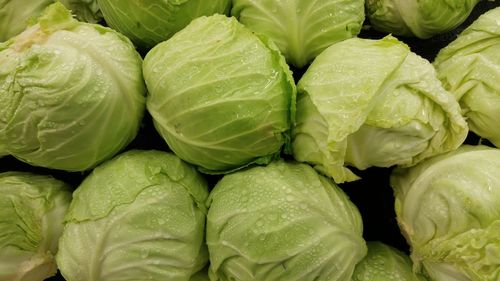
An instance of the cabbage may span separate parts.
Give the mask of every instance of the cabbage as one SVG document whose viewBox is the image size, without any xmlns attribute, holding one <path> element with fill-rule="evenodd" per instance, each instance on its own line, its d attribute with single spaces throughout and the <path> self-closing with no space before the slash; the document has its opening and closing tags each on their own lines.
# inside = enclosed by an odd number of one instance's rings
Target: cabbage
<svg viewBox="0 0 500 281">
<path fill-rule="evenodd" d="M 63 229 L 63 219 L 71 200 L 71 193 L 68 186 L 64 183 L 51 177 L 20 172 L 6 172 L 0 174 L 0 280 L 12 280 L 33 281 L 42 280 L 56 274 L 57 268 L 54 256 L 57 251 L 58 241 Z"/>
<path fill-rule="evenodd" d="M 471 130 L 480 136 L 489 140 L 500 148 L 500 131 L 498 127 L 500 120 L 500 15 L 500 7 L 489 11 L 477 19 L 474 23 L 461 33 L 457 39 L 440 51 L 434 63 L 438 74 L 438 78 L 442 81 L 445 88 L 455 95 L 462 108 Z"/>
<path fill-rule="evenodd" d="M 415 275 L 412 271 L 412 262 L 408 256 L 396 249 L 380 242 L 367 242 L 368 250 L 367 256 L 356 266 L 353 276 L 352 281 L 425 281 L 426 279 L 420 275 Z"/>
<path fill-rule="evenodd" d="M 415 36 L 422 39 L 429 38 L 437 34 L 452 30 L 459 25 L 468 17 L 472 10 L 479 0 L 407 0 L 403 1 L 395 0 L 366 0 L 366 12 L 372 26 L 377 30 L 403 36 Z"/>
<path fill-rule="evenodd" d="M 288 62 L 297 67 L 302 67 L 313 60 L 316 56 L 333 43 L 356 36 L 360 32 L 364 16 L 364 0 L 326 0 L 314 1 L 292 0 L 234 0 L 231 14 L 236 17 L 242 23 L 254 32 L 264 34 L 274 41 L 286 58 Z"/>
<path fill-rule="evenodd" d="M 127 36 L 140 48 L 146 50 L 167 39 L 186 26 L 194 19 L 204 15 L 208 16 L 217 13 L 228 13 L 231 0 L 167 0 L 134 1 L 112 0 L 98 0 L 101 9 L 107 24 Z"/>
<path fill-rule="evenodd" d="M 278 157 L 282 146 L 289 141 L 289 130 L 294 109 L 295 87 L 290 71 L 275 45 L 264 39 L 259 39 L 235 20 L 222 15 L 197 18 L 188 26 L 170 39 L 156 46 L 146 55 L 143 66 L 144 76 L 149 93 L 147 100 L 147 107 L 153 118 L 155 126 L 172 150 L 182 159 L 198 166 L 205 173 L 221 173 L 237 169 L 252 163 L 265 164 Z"/>
<path fill-rule="evenodd" d="M 412 247 L 412 258 L 417 267 L 427 274 L 435 281 L 461 280 L 468 281 L 497 281 L 500 277 L 500 150 L 483 146 L 464 146 L 455 151 L 429 159 L 414 167 L 408 169 L 396 168 L 391 177 L 391 184 L 394 189 L 396 200 L 395 206 L 398 221 L 404 234 Z"/>
<path fill-rule="evenodd" d="M 5 152 L 33 165 L 72 171 L 81 171 L 91 168 L 100 162 L 111 157 L 127 145 L 135 136 L 138 131 L 145 105 L 145 87 L 142 77 L 141 59 L 129 40 L 111 29 L 96 25 L 77 22 L 59 2 L 49 7 L 36 24 L 26 30 L 18 36 L 0 45 L 0 122 L 0 153 Z"/>
<path fill-rule="evenodd" d="M 27 26 L 30 20 L 39 16 L 42 12 L 54 0 L 0 0 L 0 42 L 5 41 L 14 36 L 22 32 Z"/>
<path fill-rule="evenodd" d="M 210 281 L 207 269 L 209 268 L 204 268 L 204 269 L 200 271 L 191 277 L 192 278 L 188 280 L 190 281 Z"/>
<path fill-rule="evenodd" d="M 33 21 L 42 14 L 43 10 L 56 0 L 0 0 L 0 42 L 3 42 L 20 33 Z M 61 0 L 64 5 L 66 5 L 79 20 L 95 23 L 101 19 L 99 8 L 97 5 L 97 0 Z"/>
<path fill-rule="evenodd" d="M 372 166 L 385 167 L 396 165 L 413 165 L 428 157 L 455 149 L 464 141 L 468 131 L 466 123 L 461 115 L 459 106 L 452 95 L 443 89 L 431 64 L 410 51 L 408 47 L 393 37 L 389 36 L 379 40 L 373 40 L 353 38 L 333 45 L 316 58 L 299 82 L 298 86 L 296 126 L 293 131 L 293 155 L 298 161 L 311 163 L 319 171 L 332 177 L 337 182 L 351 181 L 359 178 L 345 166 L 352 166 L 358 169 L 365 169 Z"/>
<path fill-rule="evenodd" d="M 207 232 L 206 236 L 210 257 L 209 277 L 213 281 L 247 281 L 256 280 L 263 281 L 272 280 L 288 281 L 292 280 L 309 281 L 341 281 L 350 280 L 354 267 L 366 253 L 366 247 L 362 235 L 362 221 L 357 209 L 343 192 L 331 180 L 319 175 L 309 165 L 279 161 L 272 163 L 265 167 L 256 167 L 224 176 L 216 185 L 208 198 Z"/>
<path fill-rule="evenodd" d="M 204 232 L 206 209 L 204 203 L 208 195 L 206 183 L 196 170 L 170 153 L 157 151 L 141 151 L 133 150 L 122 154 L 98 167 L 85 179 L 74 193 L 70 208 L 65 218 L 65 225 L 57 256 L 57 263 L 63 276 L 67 281 L 132 280 L 154 280 L 189 281 L 190 277 L 205 266 L 208 256 L 204 238 Z"/>
<path fill-rule="evenodd" d="M 97 0 L 58 0 L 71 10 L 72 14 L 74 14 L 78 20 L 91 23 L 95 23 L 99 22 L 102 18 L 102 14 L 98 5 Z"/>
</svg>

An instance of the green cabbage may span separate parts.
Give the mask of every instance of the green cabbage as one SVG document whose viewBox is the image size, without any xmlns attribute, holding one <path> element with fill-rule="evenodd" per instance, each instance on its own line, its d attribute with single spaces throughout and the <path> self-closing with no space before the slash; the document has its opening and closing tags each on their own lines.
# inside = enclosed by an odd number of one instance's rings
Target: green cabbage
<svg viewBox="0 0 500 281">
<path fill-rule="evenodd" d="M 462 23 L 468 17 L 472 10 L 479 0 L 407 0 L 403 1 L 397 0 L 367 0 L 366 3 L 367 16 L 372 26 L 377 30 L 403 36 L 415 36 L 419 38 L 425 39 L 433 36 L 453 29 Z"/>
<path fill-rule="evenodd" d="M 71 10 L 72 14 L 74 14 L 78 20 L 91 23 L 96 23 L 102 20 L 102 14 L 98 5 L 97 0 L 58 0 Z"/>
<path fill-rule="evenodd" d="M 67 281 L 131 280 L 154 280 L 189 281 L 190 277 L 205 266 L 208 256 L 204 238 L 205 217 L 207 211 L 204 204 L 208 194 L 206 182 L 196 170 L 172 154 L 158 151 L 139 151 L 133 150 L 122 154 L 96 168 L 82 183 L 74 193 L 69 211 L 65 218 L 65 228 L 60 241 L 57 262 L 61 272 Z"/>
<path fill-rule="evenodd" d="M 436 281 L 462 280 L 467 281 L 498 281 L 500 276 L 500 150 L 483 146 L 464 146 L 455 151 L 429 159 L 412 168 L 395 170 L 391 177 L 391 184 L 394 189 L 396 200 L 395 206 L 398 221 L 404 234 L 412 247 L 412 258 L 417 267 Z"/>
<path fill-rule="evenodd" d="M 5 41 L 14 36 L 22 32 L 27 27 L 30 20 L 39 16 L 42 12 L 54 0 L 0 0 L 0 42 Z"/>
<path fill-rule="evenodd" d="M 0 43 L 7 40 L 22 32 L 30 23 L 34 22 L 36 18 L 40 16 L 46 7 L 55 2 L 55 0 L 0 0 Z M 61 0 L 65 6 L 72 10 L 72 13 L 80 20 L 93 23 L 97 22 L 102 18 L 96 0 Z"/>
<path fill-rule="evenodd" d="M 6 172 L 0 174 L 0 280 L 7 280 L 38 281 L 55 275 L 57 268 L 54 257 L 58 248 L 58 242 L 63 230 L 63 219 L 71 200 L 71 193 L 69 187 L 64 183 L 51 177 L 20 172 Z"/>
<path fill-rule="evenodd" d="M 147 101 L 147 107 L 153 118 L 155 126 L 172 150 L 181 158 L 200 167 L 203 172 L 212 173 L 220 173 L 234 170 L 253 163 L 264 164 L 279 156 L 281 148 L 289 139 L 289 131 L 294 109 L 295 87 L 291 73 L 283 58 L 273 43 L 257 37 L 232 18 L 221 15 L 197 18 L 188 26 L 170 39 L 158 45 L 147 54 L 144 61 L 144 75 L 149 94 Z"/>
<path fill-rule="evenodd" d="M 142 60 L 129 40 L 113 30 L 97 25 L 79 22 L 73 19 L 70 13 L 59 2 L 48 7 L 37 23 L 18 36 L 0 45 L 0 132 L 0 155 L 3 151 L 33 165 L 72 171 L 79 171 L 91 168 L 101 161 L 111 157 L 128 144 L 135 136 L 138 131 L 145 105 L 145 87 L 142 77 Z"/>
<path fill-rule="evenodd" d="M 231 0 L 160 0 L 138 1 L 110 0 L 98 0 L 99 5 L 106 21 L 108 25 L 124 34 L 128 37 L 140 48 L 146 50 L 167 39 L 186 26 L 194 19 L 204 15 L 208 16 L 216 13 L 220 13 L 224 14 L 228 12 Z"/>
<path fill-rule="evenodd" d="M 326 48 L 336 42 L 356 36 L 360 32 L 364 16 L 364 0 L 323 0 L 315 1 L 293 0 L 234 0 L 231 14 L 247 27 L 255 32 L 264 34 L 274 41 L 286 58 L 288 62 L 298 67 L 302 67 L 311 61 Z"/>
<path fill-rule="evenodd" d="M 300 80 L 298 86 L 296 126 L 293 131 L 293 154 L 298 161 L 312 163 L 317 170 L 332 177 L 337 182 L 352 181 L 358 177 L 345 166 L 352 166 L 362 170 L 372 166 L 385 167 L 396 165 L 413 165 L 428 157 L 455 149 L 464 141 L 468 131 L 466 123 L 461 115 L 459 106 L 452 95 L 443 89 L 431 64 L 410 51 L 408 47 L 393 37 L 389 36 L 379 40 L 373 40 L 353 38 L 333 45 L 318 56 Z"/>
<path fill-rule="evenodd" d="M 462 108 L 471 130 L 480 136 L 489 140 L 500 148 L 500 132 L 498 128 L 500 121 L 500 6 L 479 17 L 474 23 L 461 33 L 457 39 L 440 51 L 434 63 L 438 74 L 438 78 L 442 81 L 445 88 L 455 95 Z"/>
<path fill-rule="evenodd" d="M 367 256 L 356 266 L 353 276 L 352 281 L 423 281 L 427 280 L 423 276 L 414 274 L 412 270 L 412 262 L 408 256 L 396 249 L 380 242 L 367 242 L 368 250 Z"/>
<path fill-rule="evenodd" d="M 357 209 L 343 192 L 330 180 L 318 174 L 309 165 L 281 162 L 272 162 L 266 167 L 256 167 L 224 176 L 217 184 L 208 198 L 207 232 L 206 237 L 210 255 L 210 263 L 209 276 L 212 281 L 249 281 L 258 280 L 289 281 L 294 280 L 309 281 L 339 281 L 350 280 L 354 267 L 366 254 L 366 247 L 362 235 L 362 221 Z"/>
<path fill-rule="evenodd" d="M 188 280 L 191 281 L 210 281 L 208 274 L 208 268 L 209 267 L 205 268 L 194 275 Z"/>
</svg>

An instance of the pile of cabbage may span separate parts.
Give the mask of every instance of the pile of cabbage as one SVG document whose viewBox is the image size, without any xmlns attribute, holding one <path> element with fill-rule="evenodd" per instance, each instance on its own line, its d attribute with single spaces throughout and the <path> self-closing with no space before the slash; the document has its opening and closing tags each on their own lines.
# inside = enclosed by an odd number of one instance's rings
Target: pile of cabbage
<svg viewBox="0 0 500 281">
<path fill-rule="evenodd" d="M 421 1 L 325 0 L 226 0 L 120 1 L 116 0 L 0 1 L 0 240 L 0 280 L 14 281 L 63 280 L 73 281 L 142 280 L 206 281 L 401 281 L 500 281 L 500 135 L 500 6 L 489 2 L 487 11 L 464 25 L 464 30 L 431 58 L 423 58 L 405 43 L 407 35 L 425 39 L 453 29 L 467 19 L 478 1 Z M 402 243 L 369 233 L 369 216 L 362 188 L 384 193 L 381 184 L 390 186 L 389 202 L 369 202 L 380 209 L 392 204 L 391 220 Z M 373 27 L 381 36 L 367 39 L 362 30 Z"/>
</svg>

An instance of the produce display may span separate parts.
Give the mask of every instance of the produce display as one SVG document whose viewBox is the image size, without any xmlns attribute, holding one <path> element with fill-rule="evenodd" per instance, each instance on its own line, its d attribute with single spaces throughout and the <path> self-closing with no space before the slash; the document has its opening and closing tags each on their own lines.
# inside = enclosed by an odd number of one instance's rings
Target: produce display
<svg viewBox="0 0 500 281">
<path fill-rule="evenodd" d="M 0 281 L 132 281 L 145 280 L 206 281 L 500 281 L 500 137 L 498 128 L 500 85 L 500 1 L 279 0 L 168 0 L 128 1 L 106 0 L 24 1 L 0 0 Z"/>
</svg>

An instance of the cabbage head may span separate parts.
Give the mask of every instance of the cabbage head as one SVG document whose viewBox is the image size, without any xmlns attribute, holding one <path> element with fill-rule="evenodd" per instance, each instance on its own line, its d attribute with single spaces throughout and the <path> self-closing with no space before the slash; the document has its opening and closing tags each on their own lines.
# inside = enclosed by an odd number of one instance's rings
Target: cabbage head
<svg viewBox="0 0 500 281">
<path fill-rule="evenodd" d="M 93 167 L 98 163 L 111 157 L 127 145 L 135 136 L 139 128 L 145 106 L 145 87 L 142 77 L 142 60 L 128 39 L 111 29 L 97 25 L 79 22 L 73 19 L 69 11 L 59 2 L 48 7 L 36 24 L 27 29 L 22 33 L 0 45 L 0 132 L 0 155 L 3 151 L 33 165 L 72 171 L 82 171 Z"/>
<path fill-rule="evenodd" d="M 367 242 L 368 252 L 364 259 L 356 266 L 353 276 L 352 281 L 427 281 L 422 275 L 415 275 L 412 270 L 412 263 L 409 257 L 400 251 L 392 247 L 379 242 Z"/>
<path fill-rule="evenodd" d="M 98 5 L 97 0 L 59 0 L 73 13 L 78 20 L 90 23 L 96 23 L 103 19 L 102 14 Z M 55 2 L 56 0 L 52 0 Z"/>
<path fill-rule="evenodd" d="M 208 254 L 204 240 L 205 219 L 207 210 L 204 204 L 208 194 L 206 182 L 197 171 L 174 155 L 166 152 L 133 150 L 122 154 L 97 167 L 81 184 L 74 193 L 72 202 L 65 218 L 64 231 L 60 241 L 57 263 L 66 281 L 153 280 L 187 281 L 207 263 Z"/>
<path fill-rule="evenodd" d="M 200 167 L 204 173 L 221 173 L 237 169 L 252 163 L 265 164 L 278 157 L 282 146 L 289 142 L 289 131 L 294 113 L 295 85 L 289 69 L 284 59 L 272 42 L 256 36 L 233 18 L 220 15 L 197 18 L 189 25 L 170 39 L 156 46 L 145 57 L 143 71 L 148 90 L 147 107 L 153 118 L 156 128 L 174 152 L 181 158 Z"/>
<path fill-rule="evenodd" d="M 36 19 L 40 16 L 46 7 L 55 2 L 55 0 L 0 0 L 0 42 L 3 42 L 20 33 L 31 23 L 35 23 Z M 101 19 L 100 11 L 97 5 L 97 0 L 61 0 L 65 6 L 72 10 L 72 12 L 80 20 L 95 23 Z"/>
<path fill-rule="evenodd" d="M 0 280 L 11 280 L 34 281 L 43 280 L 56 274 L 57 269 L 55 257 L 58 247 L 58 242 L 63 230 L 63 220 L 71 200 L 71 192 L 68 185 L 49 176 L 39 175 L 23 172 L 6 172 L 0 174 Z"/>
<path fill-rule="evenodd" d="M 431 64 L 410 51 L 408 47 L 393 37 L 389 36 L 379 40 L 352 38 L 333 45 L 318 56 L 300 80 L 298 85 L 296 126 L 293 131 L 293 154 L 298 161 L 311 163 L 319 171 L 332 177 L 337 182 L 351 181 L 359 178 L 345 166 L 351 166 L 362 170 L 372 166 L 385 167 L 396 165 L 413 165 L 426 158 L 455 149 L 463 142 L 468 132 L 467 125 L 460 113 L 460 108 L 453 95 L 443 89 Z"/>
<path fill-rule="evenodd" d="M 189 279 L 189 281 L 210 281 L 208 274 L 208 267 L 205 268 L 198 272 Z"/>
<path fill-rule="evenodd" d="M 459 102 L 471 130 L 480 136 L 489 140 L 498 147 L 500 147 L 500 130 L 498 129 L 500 121 L 500 7 L 489 11 L 478 18 L 475 22 L 462 32 L 456 40 L 440 51 L 434 63 L 438 74 L 438 78 L 443 82 L 443 86 L 454 95 Z"/>
<path fill-rule="evenodd" d="M 148 50 L 157 44 L 169 38 L 174 34 L 189 24 L 192 20 L 201 16 L 208 16 L 216 13 L 225 14 L 229 12 L 231 0 L 167 0 L 132 1 L 116 0 L 97 0 L 107 24 L 130 38 L 136 46 L 143 50 Z"/>
<path fill-rule="evenodd" d="M 258 166 L 224 176 L 216 185 L 208 198 L 207 234 L 206 238 L 210 255 L 210 263 L 209 276 L 211 281 L 289 281 L 293 280 L 308 281 L 341 281 L 350 280 L 355 266 L 366 254 L 366 246 L 362 236 L 362 221 L 357 209 L 343 192 L 329 179 L 320 175 L 308 165 L 278 161 L 264 167 Z"/>
<path fill-rule="evenodd" d="M 54 1 L 52 0 L 0 0 L 0 42 L 5 41 L 14 36 L 22 32 L 27 27 L 30 20 L 39 16 L 48 5 Z"/>
<path fill-rule="evenodd" d="M 380 31 L 405 36 L 414 36 L 422 39 L 426 39 L 438 34 L 450 31 L 465 21 L 479 0 L 407 0 L 403 1 L 395 0 L 366 0 L 366 5 L 367 15 L 373 28 Z"/>
<path fill-rule="evenodd" d="M 314 1 L 302 0 L 234 0 L 231 14 L 247 27 L 257 33 L 263 34 L 275 42 L 289 63 L 297 67 L 303 67 L 311 61 L 320 53 L 329 46 L 335 43 L 355 36 L 360 32 L 364 17 L 364 0 L 318 0 Z"/>
<path fill-rule="evenodd" d="M 400 168 L 395 170 L 391 176 L 391 184 L 394 189 L 396 199 L 395 206 L 398 222 L 412 249 L 411 257 L 417 268 L 435 281 L 461 280 L 468 281 L 498 281 L 500 277 L 500 150 L 484 146 L 464 146 L 455 151 L 429 159 L 416 166 L 406 169 Z"/>
</svg>

